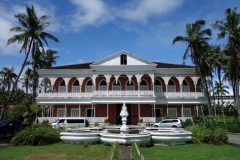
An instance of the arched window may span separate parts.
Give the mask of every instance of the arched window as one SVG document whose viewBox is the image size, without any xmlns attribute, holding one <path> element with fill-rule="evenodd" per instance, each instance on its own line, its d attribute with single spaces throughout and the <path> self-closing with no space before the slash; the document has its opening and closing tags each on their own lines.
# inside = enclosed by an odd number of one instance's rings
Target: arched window
<svg viewBox="0 0 240 160">
<path fill-rule="evenodd" d="M 144 80 L 142 80 L 140 84 L 140 90 L 148 90 L 148 86 L 146 81 Z"/>
<path fill-rule="evenodd" d="M 121 60 L 120 64 L 123 65 L 127 65 L 127 56 L 124 54 L 121 55 Z"/>
<path fill-rule="evenodd" d="M 107 84 L 105 80 L 102 80 L 99 85 L 99 90 L 107 90 Z"/>
<path fill-rule="evenodd" d="M 155 80 L 154 87 L 155 94 L 158 93 L 162 92 L 162 86 L 160 81 L 159 80 Z"/>
<path fill-rule="evenodd" d="M 119 91 L 117 90 L 121 90 L 121 85 L 119 81 L 118 80 L 116 84 L 116 81 L 114 81 L 112 86 L 112 90 Z"/>
<path fill-rule="evenodd" d="M 135 90 L 135 87 L 133 86 L 135 86 L 133 81 L 132 80 L 130 84 L 129 81 L 127 81 L 126 86 L 126 90 Z"/>
<path fill-rule="evenodd" d="M 174 81 L 170 79 L 168 83 L 168 92 L 176 92 L 176 87 Z"/>
<path fill-rule="evenodd" d="M 60 83 L 59 90 L 59 92 L 66 92 L 66 88 L 65 81 L 63 79 Z"/>
<path fill-rule="evenodd" d="M 89 80 L 86 85 L 86 88 L 85 92 L 92 92 L 93 88 L 93 85 L 92 80 Z"/>
<path fill-rule="evenodd" d="M 80 87 L 79 82 L 80 81 L 76 80 L 74 82 L 73 81 L 72 92 L 77 93 L 81 92 L 80 91 Z"/>
<path fill-rule="evenodd" d="M 189 92 L 189 86 L 187 81 L 185 80 L 183 80 L 182 91 L 183 92 Z"/>
</svg>

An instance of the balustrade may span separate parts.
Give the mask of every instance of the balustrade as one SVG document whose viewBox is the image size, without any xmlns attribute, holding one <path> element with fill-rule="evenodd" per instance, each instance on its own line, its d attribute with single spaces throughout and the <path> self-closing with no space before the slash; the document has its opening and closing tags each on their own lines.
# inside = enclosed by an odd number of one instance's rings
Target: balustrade
<svg viewBox="0 0 240 160">
<path fill-rule="evenodd" d="M 201 92 L 154 92 L 155 95 L 153 95 L 153 91 L 151 90 L 139 90 L 141 91 L 135 90 L 108 90 L 110 91 L 102 90 L 97 90 L 99 91 L 87 92 L 68 92 L 63 93 L 63 92 L 44 93 L 40 93 L 38 94 L 38 98 L 80 98 L 97 97 L 108 97 L 106 96 L 113 97 L 138 97 L 136 96 L 145 97 L 149 97 L 154 96 L 162 98 L 193 98 L 204 97 L 204 94 Z"/>
</svg>

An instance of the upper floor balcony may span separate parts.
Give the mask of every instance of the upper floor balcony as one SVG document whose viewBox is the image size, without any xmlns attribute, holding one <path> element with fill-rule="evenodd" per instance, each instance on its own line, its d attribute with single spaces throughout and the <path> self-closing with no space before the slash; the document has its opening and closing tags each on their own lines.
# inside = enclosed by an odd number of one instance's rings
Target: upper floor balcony
<svg viewBox="0 0 240 160">
<path fill-rule="evenodd" d="M 204 97 L 204 94 L 201 92 L 154 92 L 151 90 L 137 91 L 139 90 L 122 90 L 114 91 L 111 90 L 107 91 L 102 91 L 82 92 L 62 92 L 44 93 L 40 93 L 38 94 L 38 98 L 81 98 L 100 97 L 150 97 L 169 98 L 199 98 Z"/>
</svg>

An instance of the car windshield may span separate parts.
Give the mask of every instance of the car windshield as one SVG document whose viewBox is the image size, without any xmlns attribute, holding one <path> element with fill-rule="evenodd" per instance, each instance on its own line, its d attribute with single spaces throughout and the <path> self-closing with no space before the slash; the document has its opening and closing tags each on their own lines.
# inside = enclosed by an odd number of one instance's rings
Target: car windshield
<svg viewBox="0 0 240 160">
<path fill-rule="evenodd" d="M 5 120 L 1 120 L 3 121 L 0 121 L 0 125 L 7 125 L 9 121 Z"/>
<path fill-rule="evenodd" d="M 60 119 L 55 119 L 57 120 L 53 121 L 53 123 L 55 123 Z"/>
</svg>

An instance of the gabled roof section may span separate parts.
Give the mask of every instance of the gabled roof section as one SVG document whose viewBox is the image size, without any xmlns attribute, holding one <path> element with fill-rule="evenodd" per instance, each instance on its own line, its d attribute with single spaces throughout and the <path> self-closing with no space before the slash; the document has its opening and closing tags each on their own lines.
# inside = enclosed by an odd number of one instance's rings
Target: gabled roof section
<svg viewBox="0 0 240 160">
<path fill-rule="evenodd" d="M 148 65 L 155 64 L 151 62 L 135 55 L 126 51 L 123 50 L 123 51 L 118 52 L 106 58 L 96 62 L 92 64 L 91 63 L 91 67 L 93 65 L 121 65 L 120 62 L 121 55 L 123 55 L 123 54 L 127 56 L 127 64 L 125 65 Z"/>
<path fill-rule="evenodd" d="M 75 64 L 62 66 L 58 66 L 49 68 L 47 69 L 90 69 L 90 65 L 94 62 L 91 62 L 89 63 Z"/>
<path fill-rule="evenodd" d="M 164 63 L 160 62 L 152 62 L 158 65 L 157 66 L 156 68 L 194 68 L 194 66 L 185 65 L 177 64 Z"/>
</svg>

